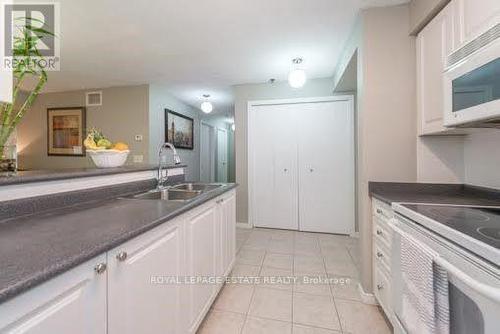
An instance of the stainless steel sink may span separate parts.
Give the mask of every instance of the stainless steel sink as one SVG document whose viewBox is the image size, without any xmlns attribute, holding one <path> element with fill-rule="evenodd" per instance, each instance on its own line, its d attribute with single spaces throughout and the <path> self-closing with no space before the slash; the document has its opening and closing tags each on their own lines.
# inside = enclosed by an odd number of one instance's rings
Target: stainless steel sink
<svg viewBox="0 0 500 334">
<path fill-rule="evenodd" d="M 181 190 L 175 189 L 169 188 L 171 189 L 155 190 L 151 191 L 132 196 L 133 199 L 157 200 L 180 201 L 187 201 L 195 198 L 200 195 L 203 191 L 195 190 L 197 191 Z"/>
<path fill-rule="evenodd" d="M 183 184 L 176 185 L 170 188 L 171 189 L 181 190 L 186 191 L 200 191 L 205 192 L 213 190 L 223 186 L 222 184 L 218 184 L 212 183 L 211 184 L 205 183 L 181 183 Z"/>
</svg>

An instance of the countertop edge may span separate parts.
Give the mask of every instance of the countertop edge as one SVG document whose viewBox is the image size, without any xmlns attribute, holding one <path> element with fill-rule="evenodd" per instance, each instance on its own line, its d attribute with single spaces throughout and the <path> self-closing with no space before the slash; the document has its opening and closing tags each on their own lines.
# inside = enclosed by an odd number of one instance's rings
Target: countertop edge
<svg viewBox="0 0 500 334">
<path fill-rule="evenodd" d="M 0 187 L 2 186 L 22 184 L 70 179 L 89 177 L 112 175 L 156 170 L 159 167 L 151 165 L 145 165 L 143 166 L 128 166 L 113 168 L 70 169 L 66 170 L 47 170 L 44 174 L 44 170 L 30 171 L 21 171 L 17 174 L 13 176 L 4 176 L 0 177 Z M 177 165 L 168 165 L 164 167 L 168 169 L 187 168 L 187 164 L 181 164 Z"/>
<path fill-rule="evenodd" d="M 80 256 L 76 256 L 69 259 L 62 264 L 56 264 L 44 271 L 33 275 L 26 279 L 19 281 L 0 292 L 0 304 L 10 301 L 17 296 L 39 286 L 44 283 L 57 276 L 63 274 L 101 254 L 105 253 L 110 250 L 165 223 L 167 223 L 173 219 L 183 214 L 204 204 L 209 201 L 230 191 L 236 188 L 239 184 L 233 183 L 227 185 L 222 188 L 206 194 L 200 198 L 191 202 L 167 215 L 159 218 L 139 228 L 118 236 L 101 245 L 96 245 L 93 250 Z"/>
</svg>

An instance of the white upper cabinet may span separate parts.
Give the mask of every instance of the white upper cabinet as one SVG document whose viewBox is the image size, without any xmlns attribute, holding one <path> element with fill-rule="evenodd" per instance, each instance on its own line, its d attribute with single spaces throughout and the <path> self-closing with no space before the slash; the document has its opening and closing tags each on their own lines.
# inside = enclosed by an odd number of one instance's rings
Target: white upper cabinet
<svg viewBox="0 0 500 334">
<path fill-rule="evenodd" d="M 182 318 L 183 312 L 181 305 L 182 285 L 162 281 L 166 278 L 175 277 L 181 274 L 184 261 L 182 230 L 179 223 L 174 222 L 163 225 L 116 248 L 108 253 L 108 323 L 108 334 L 147 333 L 181 333 L 183 324 Z"/>
<path fill-rule="evenodd" d="M 12 101 L 12 83 L 13 79 L 12 76 L 12 72 L 8 71 L 4 71 L 0 69 L 0 102 L 6 102 L 11 103 Z"/>
<path fill-rule="evenodd" d="M 494 25 L 500 23 L 500 0 L 452 0 L 452 3 L 455 3 L 455 17 L 457 18 L 458 22 L 460 37 L 460 46 L 474 39 L 490 28 Z"/>
<path fill-rule="evenodd" d="M 92 333 L 99 334 L 106 334 L 106 288 L 107 276 L 105 255 L 101 255 L 15 298 L 0 305 L 0 333 L 11 334 L 17 333 L 34 334 L 48 334 L 61 333 L 84 334 Z"/>
<path fill-rule="evenodd" d="M 446 131 L 443 125 L 444 111 L 444 99 L 443 76 L 447 56 L 451 53 L 458 41 L 458 37 L 455 31 L 454 24 L 454 2 L 451 2 L 417 35 L 417 53 L 416 57 L 417 65 L 417 100 L 418 122 L 418 135 L 438 134 Z"/>
</svg>

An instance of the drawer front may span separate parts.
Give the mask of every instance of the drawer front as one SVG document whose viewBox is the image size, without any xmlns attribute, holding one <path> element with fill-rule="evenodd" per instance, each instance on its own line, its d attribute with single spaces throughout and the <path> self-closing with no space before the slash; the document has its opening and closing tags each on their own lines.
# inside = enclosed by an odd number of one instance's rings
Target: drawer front
<svg viewBox="0 0 500 334">
<path fill-rule="evenodd" d="M 391 206 L 385 203 L 374 198 L 372 200 L 372 209 L 373 215 L 385 221 L 388 221 L 394 217 L 394 212 Z"/>
<path fill-rule="evenodd" d="M 391 265 L 390 251 L 380 242 L 376 240 L 375 241 L 373 245 L 373 260 L 376 265 L 386 272 L 387 275 L 390 275 L 391 270 L 390 269 Z"/>
<path fill-rule="evenodd" d="M 390 286 L 390 281 L 385 273 L 377 266 L 375 266 L 374 271 L 374 293 L 377 299 L 390 321 L 392 322 L 393 316 L 391 301 L 392 300 Z"/>
<path fill-rule="evenodd" d="M 384 243 L 386 247 L 390 249 L 392 245 L 392 239 L 393 235 L 392 230 L 388 224 L 382 220 L 375 216 L 373 218 L 373 233 L 375 240 L 379 240 L 380 242 Z"/>
</svg>

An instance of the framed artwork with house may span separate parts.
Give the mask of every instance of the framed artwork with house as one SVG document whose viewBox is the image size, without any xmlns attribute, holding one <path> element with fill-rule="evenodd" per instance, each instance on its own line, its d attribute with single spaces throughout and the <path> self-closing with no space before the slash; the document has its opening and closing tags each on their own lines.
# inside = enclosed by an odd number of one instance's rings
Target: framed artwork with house
<svg viewBox="0 0 500 334">
<path fill-rule="evenodd" d="M 47 109 L 47 154 L 50 156 L 85 156 L 85 149 L 83 142 L 85 138 L 86 120 L 86 107 L 68 107 L 66 108 L 51 108 Z"/>
<path fill-rule="evenodd" d="M 165 141 L 173 144 L 176 148 L 194 150 L 194 119 L 184 115 L 165 108 Z"/>
</svg>

